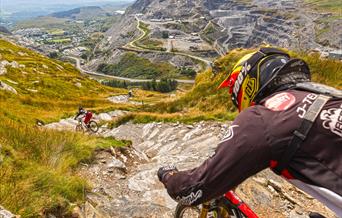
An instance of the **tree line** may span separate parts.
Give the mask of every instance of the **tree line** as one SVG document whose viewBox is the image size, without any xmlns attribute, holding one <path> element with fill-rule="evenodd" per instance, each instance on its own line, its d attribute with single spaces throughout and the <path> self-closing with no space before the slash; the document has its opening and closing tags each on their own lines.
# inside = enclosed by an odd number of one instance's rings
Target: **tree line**
<svg viewBox="0 0 342 218">
<path fill-rule="evenodd" d="M 103 81 L 102 84 L 113 87 L 122 88 L 136 87 L 140 87 L 145 90 L 156 91 L 164 93 L 170 92 L 176 90 L 178 83 L 176 80 L 172 79 L 163 78 L 158 83 L 154 78 L 152 81 L 142 82 L 131 82 L 127 81 L 115 80 Z"/>
</svg>

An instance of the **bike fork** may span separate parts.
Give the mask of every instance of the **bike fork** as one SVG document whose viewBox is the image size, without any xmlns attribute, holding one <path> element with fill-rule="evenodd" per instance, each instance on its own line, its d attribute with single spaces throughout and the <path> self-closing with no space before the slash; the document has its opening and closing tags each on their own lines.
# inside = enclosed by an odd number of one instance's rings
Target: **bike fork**
<svg viewBox="0 0 342 218">
<path fill-rule="evenodd" d="M 210 206 L 210 202 L 205 202 L 207 203 L 203 203 L 202 206 L 201 212 L 199 218 L 207 218 L 208 213 Z"/>
</svg>

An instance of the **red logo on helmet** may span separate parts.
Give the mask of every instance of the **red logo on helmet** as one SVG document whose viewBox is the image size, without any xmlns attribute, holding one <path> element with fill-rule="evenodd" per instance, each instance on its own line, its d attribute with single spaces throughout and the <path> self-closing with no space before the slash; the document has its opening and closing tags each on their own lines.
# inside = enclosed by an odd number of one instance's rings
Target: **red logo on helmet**
<svg viewBox="0 0 342 218">
<path fill-rule="evenodd" d="M 285 92 L 277 94 L 269 99 L 265 102 L 265 107 L 273 111 L 281 111 L 286 110 L 292 106 L 295 103 L 296 99 L 292 94 Z"/>
</svg>

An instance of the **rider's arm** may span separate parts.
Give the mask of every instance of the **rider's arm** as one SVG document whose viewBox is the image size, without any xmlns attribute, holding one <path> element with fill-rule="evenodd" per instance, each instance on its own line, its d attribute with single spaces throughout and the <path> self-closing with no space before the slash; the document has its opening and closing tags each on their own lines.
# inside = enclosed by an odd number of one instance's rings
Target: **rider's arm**
<svg viewBox="0 0 342 218">
<path fill-rule="evenodd" d="M 80 112 L 78 112 L 74 118 L 75 121 L 82 113 Z"/>
<path fill-rule="evenodd" d="M 235 187 L 249 177 L 268 167 L 269 160 L 271 155 L 270 148 L 267 142 L 268 137 L 265 131 L 262 119 L 256 107 L 247 109 L 240 114 L 233 123 L 227 136 L 218 146 L 216 150 L 215 155 L 208 159 L 201 165 L 194 169 L 186 171 L 182 171 L 174 174 L 165 176 L 163 181 L 170 196 L 184 204 L 196 205 L 221 195 Z"/>
<path fill-rule="evenodd" d="M 82 110 L 78 111 L 78 112 L 74 119 L 76 120 L 79 116 L 86 114 L 86 111 L 85 110 Z"/>
</svg>

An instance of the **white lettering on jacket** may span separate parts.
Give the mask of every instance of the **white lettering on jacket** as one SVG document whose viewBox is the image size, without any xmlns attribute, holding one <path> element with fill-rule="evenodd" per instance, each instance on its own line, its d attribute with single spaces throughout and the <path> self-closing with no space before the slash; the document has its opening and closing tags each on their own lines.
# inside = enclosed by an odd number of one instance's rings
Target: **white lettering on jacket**
<svg viewBox="0 0 342 218">
<path fill-rule="evenodd" d="M 233 138 L 234 137 L 234 133 L 233 128 L 238 127 L 240 126 L 238 125 L 233 125 L 229 127 L 228 128 L 228 129 L 223 138 L 221 142 L 219 143 L 226 141 L 227 141 Z"/>
<path fill-rule="evenodd" d="M 320 118 L 323 122 L 323 124 L 322 124 L 325 129 L 330 129 L 330 131 L 339 136 L 342 137 L 342 103 L 340 107 L 341 108 L 332 108 L 327 110 L 323 110 L 320 115 Z"/>
<path fill-rule="evenodd" d="M 300 118 L 304 118 L 304 116 L 309 107 L 313 104 L 314 101 L 318 96 L 319 95 L 312 93 L 308 94 L 302 101 L 302 102 L 301 106 L 298 107 L 296 111 L 297 111 L 298 115 Z"/>
<path fill-rule="evenodd" d="M 179 197 L 179 195 L 176 199 L 176 200 L 183 204 L 187 205 L 191 205 L 197 200 L 202 197 L 203 193 L 202 190 L 198 190 L 196 193 L 192 192 L 188 195 L 183 197 Z"/>
<path fill-rule="evenodd" d="M 292 94 L 286 92 L 282 92 L 282 93 L 277 94 L 269 99 L 265 102 L 265 107 L 273 111 L 282 111 L 286 110 L 292 106 L 295 103 L 296 99 Z"/>
</svg>

